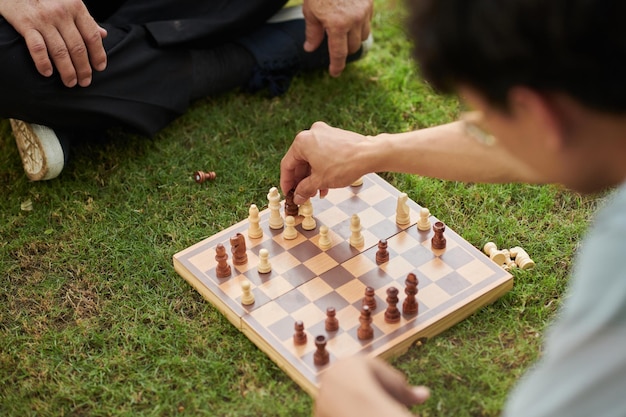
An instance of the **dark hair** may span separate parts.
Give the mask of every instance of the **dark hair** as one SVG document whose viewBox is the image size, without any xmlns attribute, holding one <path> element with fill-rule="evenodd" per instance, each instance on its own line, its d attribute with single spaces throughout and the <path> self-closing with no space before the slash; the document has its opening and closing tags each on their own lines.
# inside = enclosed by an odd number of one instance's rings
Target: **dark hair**
<svg viewBox="0 0 626 417">
<path fill-rule="evenodd" d="M 471 86 L 482 93 L 494 105 L 507 110 L 507 94 L 512 86 L 526 86 L 540 92 L 561 92 L 566 93 L 588 107 L 615 113 L 626 112 L 626 1 L 622 0 L 407 0 L 411 14 L 409 31 L 415 44 L 414 54 L 424 78 L 438 90 L 451 93 L 461 84 Z"/>
</svg>

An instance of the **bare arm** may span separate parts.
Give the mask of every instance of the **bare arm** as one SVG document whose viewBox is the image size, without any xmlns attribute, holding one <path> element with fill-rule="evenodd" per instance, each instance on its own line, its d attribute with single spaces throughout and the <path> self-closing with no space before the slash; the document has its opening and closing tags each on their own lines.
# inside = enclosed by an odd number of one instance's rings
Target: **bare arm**
<svg viewBox="0 0 626 417">
<path fill-rule="evenodd" d="M 85 87 L 91 83 L 93 70 L 100 71 L 106 68 L 106 54 L 101 40 L 106 36 L 106 31 L 96 23 L 81 0 L 0 0 L 0 13 L 15 30 L 23 36 L 35 65 L 40 74 L 47 77 L 52 76 L 55 67 L 59 73 L 64 84 L 68 87 L 79 85 Z"/>
<path fill-rule="evenodd" d="M 396 134 L 382 134 L 372 137 L 332 127 L 318 121 L 310 129 L 299 133 L 281 163 L 281 188 L 285 192 L 297 185 L 295 203 L 300 204 L 320 191 L 323 196 L 328 189 L 346 186 L 364 174 L 371 172 L 402 172 L 449 180 L 495 183 L 516 182 L 543 183 L 549 180 L 539 177 L 505 150 L 497 146 L 489 147 L 480 144 L 465 134 L 460 121 L 431 128 Z"/>
<path fill-rule="evenodd" d="M 339 76 L 345 67 L 347 56 L 358 51 L 361 46 L 362 41 L 366 40 L 370 33 L 370 23 L 373 13 L 373 0 L 304 0 L 303 11 L 306 23 L 306 40 L 303 48 L 310 52 L 318 48 L 324 38 L 327 33 L 330 58 L 329 74 L 335 77 Z"/>
</svg>

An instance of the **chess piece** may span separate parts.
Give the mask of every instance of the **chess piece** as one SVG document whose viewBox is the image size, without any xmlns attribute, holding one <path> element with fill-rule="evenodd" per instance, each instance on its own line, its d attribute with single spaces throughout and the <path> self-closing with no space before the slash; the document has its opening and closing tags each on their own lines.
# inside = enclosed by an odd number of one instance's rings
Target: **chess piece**
<svg viewBox="0 0 626 417">
<path fill-rule="evenodd" d="M 363 178 L 364 177 L 360 177 L 351 184 L 352 187 L 357 187 L 362 186 L 364 181 Z"/>
<path fill-rule="evenodd" d="M 284 221 L 280 213 L 280 195 L 276 187 L 272 187 L 269 191 L 267 198 L 269 203 L 268 206 L 270 211 L 269 222 L 269 226 L 271 229 L 276 230 L 283 228 L 284 225 Z"/>
<path fill-rule="evenodd" d="M 384 314 L 384 318 L 385 322 L 390 323 L 396 323 L 400 321 L 401 317 L 400 312 L 397 307 L 398 300 L 398 289 L 394 287 L 389 287 L 386 292 L 388 297 L 386 299 L 388 306 Z"/>
<path fill-rule="evenodd" d="M 429 219 L 430 215 L 430 212 L 428 208 L 423 207 L 420 209 L 419 218 L 417 224 L 417 226 L 418 230 L 423 231 L 430 231 L 431 227 L 431 223 Z"/>
<path fill-rule="evenodd" d="M 317 225 L 315 220 L 313 217 L 313 207 L 311 201 L 307 199 L 307 202 L 303 203 L 300 207 L 300 214 L 304 217 L 301 224 L 303 229 L 308 231 L 315 229 Z"/>
<path fill-rule="evenodd" d="M 356 213 L 351 216 L 350 225 L 351 235 L 349 239 L 350 245 L 354 247 L 361 247 L 364 243 L 364 239 L 361 233 L 361 229 L 360 218 Z"/>
<path fill-rule="evenodd" d="M 247 256 L 246 249 L 245 237 L 241 233 L 237 233 L 235 236 L 231 237 L 230 241 L 231 247 L 231 251 L 233 255 L 233 265 L 242 265 L 246 264 L 248 260 Z"/>
<path fill-rule="evenodd" d="M 231 276 L 231 266 L 227 263 L 228 255 L 225 248 L 223 244 L 219 243 L 216 247 L 216 251 L 215 260 L 217 261 L 216 274 L 217 278 L 226 278 Z"/>
<path fill-rule="evenodd" d="M 290 215 L 285 217 L 285 227 L 283 233 L 283 238 L 287 240 L 291 240 L 295 239 L 298 235 L 298 233 L 295 227 L 295 218 Z"/>
<path fill-rule="evenodd" d="M 212 171 L 206 172 L 201 171 L 198 171 L 194 172 L 193 177 L 196 183 L 202 183 L 209 180 L 214 180 L 216 177 L 216 173 Z"/>
<path fill-rule="evenodd" d="M 378 244 L 378 249 L 376 253 L 376 263 L 379 265 L 388 261 L 389 261 L 389 253 L 387 249 L 388 245 L 386 239 L 381 239 Z"/>
<path fill-rule="evenodd" d="M 326 311 L 327 317 L 325 321 L 325 330 L 328 332 L 333 332 L 338 330 L 339 326 L 338 320 L 336 317 L 336 311 L 334 307 L 328 307 Z"/>
<path fill-rule="evenodd" d="M 314 354 L 314 364 L 317 366 L 321 366 L 326 365 L 329 361 L 329 354 L 326 349 L 327 341 L 325 335 L 318 335 L 315 339 L 316 350 Z"/>
<path fill-rule="evenodd" d="M 263 231 L 260 226 L 260 222 L 259 209 L 255 204 L 251 204 L 249 210 L 249 215 L 248 219 L 249 223 L 248 234 L 249 238 L 254 239 L 261 238 L 263 235 Z"/>
<path fill-rule="evenodd" d="M 357 331 L 357 336 L 359 340 L 367 340 L 373 338 L 373 329 L 371 325 L 372 321 L 371 312 L 370 308 L 366 304 L 362 308 L 360 317 L 359 318 L 360 325 Z"/>
<path fill-rule="evenodd" d="M 434 249 L 445 249 L 446 245 L 446 239 L 444 236 L 445 226 L 443 222 L 437 221 L 433 226 L 434 235 L 431 241 L 431 247 Z"/>
<path fill-rule="evenodd" d="M 399 225 L 405 225 L 410 223 L 410 210 L 408 204 L 407 205 L 408 195 L 404 192 L 399 194 L 397 202 L 396 217 L 396 223 Z"/>
<path fill-rule="evenodd" d="M 517 265 L 514 260 L 511 259 L 511 257 L 510 250 L 506 249 L 502 249 L 502 253 L 504 254 L 505 258 L 505 262 L 503 268 L 508 271 L 512 269 L 517 268 Z"/>
<path fill-rule="evenodd" d="M 488 242 L 484 245 L 483 250 L 490 258 L 493 261 L 500 266 L 506 263 L 506 257 L 503 251 L 498 250 L 496 244 L 493 242 Z"/>
<path fill-rule="evenodd" d="M 408 316 L 414 315 L 418 313 L 418 303 L 416 299 L 416 296 L 418 292 L 418 281 L 416 275 L 413 273 L 409 273 L 405 281 L 405 291 L 406 297 L 404 301 L 402 307 L 402 313 Z"/>
<path fill-rule="evenodd" d="M 286 194 L 285 199 L 284 209 L 285 211 L 285 217 L 290 216 L 296 217 L 297 216 L 299 211 L 299 207 L 294 202 L 294 189 L 292 189 Z"/>
<path fill-rule="evenodd" d="M 295 346 L 296 345 L 303 345 L 307 343 L 307 335 L 304 331 L 304 325 L 302 321 L 299 320 L 295 322 L 294 327 L 295 330 L 293 338 Z"/>
<path fill-rule="evenodd" d="M 376 309 L 377 305 L 375 295 L 375 291 L 372 287 L 368 286 L 365 290 L 365 295 L 362 302 L 362 305 L 366 305 L 369 307 L 370 311 L 374 311 Z"/>
<path fill-rule="evenodd" d="M 241 303 L 244 305 L 249 305 L 254 304 L 255 300 L 254 296 L 251 290 L 251 285 L 250 281 L 244 279 L 241 283 L 242 292 Z"/>
<path fill-rule="evenodd" d="M 259 250 L 259 263 L 257 268 L 259 273 L 265 274 L 271 272 L 271 265 L 269 261 L 269 252 L 267 249 L 263 248 Z"/>
<path fill-rule="evenodd" d="M 515 258 L 515 262 L 519 268 L 523 269 L 527 269 L 535 267 L 535 263 L 524 249 L 520 247 L 512 247 L 510 251 L 511 256 Z"/>
<path fill-rule="evenodd" d="M 320 235 L 318 243 L 319 247 L 324 250 L 329 249 L 332 245 L 332 243 L 328 234 L 329 230 L 327 226 L 323 225 L 321 226 L 320 227 Z"/>
</svg>

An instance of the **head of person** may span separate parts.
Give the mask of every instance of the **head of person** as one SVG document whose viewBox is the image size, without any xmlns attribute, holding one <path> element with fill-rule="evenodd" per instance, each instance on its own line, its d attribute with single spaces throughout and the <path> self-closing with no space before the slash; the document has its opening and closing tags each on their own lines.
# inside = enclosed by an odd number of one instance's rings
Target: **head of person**
<svg viewBox="0 0 626 417">
<path fill-rule="evenodd" d="M 550 180 L 584 192 L 591 192 L 626 181 L 626 26 L 622 23 L 626 12 L 626 3 L 622 0 L 407 0 L 411 15 L 409 28 L 414 44 L 414 55 L 424 79 L 436 89 L 446 93 L 455 93 L 482 116 L 481 125 L 514 154 Z"/>
</svg>

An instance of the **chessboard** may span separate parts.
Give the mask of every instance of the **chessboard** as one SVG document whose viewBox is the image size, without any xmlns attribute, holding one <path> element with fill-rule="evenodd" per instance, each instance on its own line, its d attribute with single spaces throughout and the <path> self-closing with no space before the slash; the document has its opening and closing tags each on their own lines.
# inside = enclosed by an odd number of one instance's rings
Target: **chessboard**
<svg viewBox="0 0 626 417">
<path fill-rule="evenodd" d="M 318 377 L 339 358 L 359 354 L 388 358 L 402 354 L 413 344 L 437 335 L 486 305 L 493 302 L 512 288 L 514 277 L 448 227 L 445 231 L 446 245 L 444 249 L 432 249 L 433 230 L 421 231 L 416 226 L 421 206 L 409 199 L 410 223 L 403 225 L 396 224 L 399 191 L 375 173 L 364 176 L 362 185 L 331 190 L 324 199 L 312 198 L 316 227 L 312 230 L 302 229 L 302 215 L 296 221 L 297 238 L 288 240 L 283 238 L 282 231 L 269 228 L 269 207 L 260 212 L 260 225 L 263 231 L 263 237 L 252 239 L 247 235 L 250 222 L 246 219 L 174 255 L 173 260 L 175 270 L 309 394 L 315 397 L 318 387 Z M 385 319 L 387 289 L 393 286 L 398 289 L 401 307 L 405 291 L 405 280 L 410 272 L 418 277 L 418 314 L 408 315 L 402 314 L 398 323 L 388 323 Z M 243 265 L 232 265 L 232 275 L 226 278 L 216 278 L 216 246 L 221 243 L 230 251 L 230 238 L 238 233 L 245 235 L 247 263 Z M 366 287 L 375 289 L 376 308 L 371 312 L 373 338 L 361 341 L 357 336 Z M 359 214 L 364 244 L 357 248 L 350 245 L 352 214 Z M 325 336 L 329 362 L 321 366 L 314 364 L 317 336 Z M 271 273 L 258 273 L 259 250 L 268 249 Z M 375 261 L 380 239 L 386 239 L 390 259 L 380 265 Z M 339 326 L 337 331 L 325 331 L 328 307 L 334 307 Z M 294 344 L 294 327 L 297 320 L 303 322 L 307 343 Z M 241 282 L 248 280 L 255 303 L 243 306 Z M 327 226 L 332 245 L 324 250 L 318 245 L 321 225 Z M 433 225 L 438 219 L 431 214 L 429 219 Z"/>
</svg>

